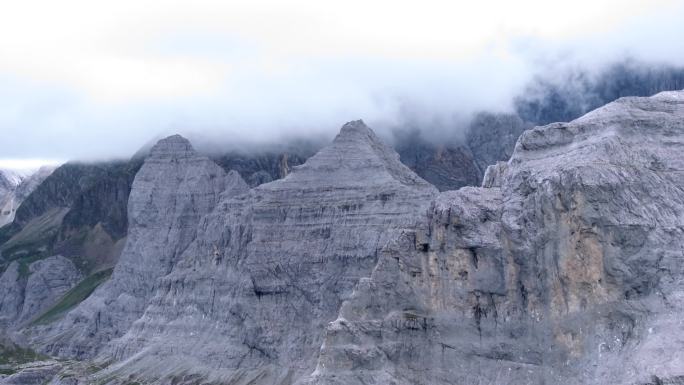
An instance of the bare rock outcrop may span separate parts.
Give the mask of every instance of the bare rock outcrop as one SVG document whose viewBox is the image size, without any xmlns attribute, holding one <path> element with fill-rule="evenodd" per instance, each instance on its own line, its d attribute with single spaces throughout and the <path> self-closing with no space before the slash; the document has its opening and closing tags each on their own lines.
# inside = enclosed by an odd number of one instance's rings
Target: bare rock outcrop
<svg viewBox="0 0 684 385">
<path fill-rule="evenodd" d="M 57 302 L 67 291 L 73 287 L 83 278 L 81 273 L 74 265 L 72 261 L 62 256 L 58 255 L 31 263 L 28 268 L 28 275 L 24 293 L 24 299 L 22 309 L 16 322 L 20 325 L 25 325 Z"/>
<path fill-rule="evenodd" d="M 13 261 L 0 277 L 0 290 L 3 294 L 0 300 L 0 324 L 5 332 L 25 326 L 57 302 L 66 292 L 77 284 L 82 279 L 82 275 L 70 260 L 62 256 L 56 255 L 30 263 L 19 262 Z"/>
<path fill-rule="evenodd" d="M 0 326 L 5 330 L 9 329 L 14 323 L 17 317 L 21 312 L 23 301 L 25 285 L 26 280 L 20 272 L 20 266 L 18 262 L 12 261 L 0 277 L 0 290 L 3 294 L 0 298 Z"/>
<path fill-rule="evenodd" d="M 585 384 L 679 383 L 684 375 L 682 332 L 684 253 L 684 92 L 667 92 L 648 98 L 623 98 L 570 123 L 557 123 L 524 132 L 509 163 L 492 168 L 487 188 L 468 188 L 440 194 L 430 210 L 429 232 L 409 231 L 383 250 L 371 277 L 361 280 L 350 299 L 343 304 L 337 320 L 329 324 L 315 372 L 302 383 L 321 384 L 393 383 L 398 384 L 542 384 L 546 383 Z"/>
<path fill-rule="evenodd" d="M 509 161 L 490 167 L 482 187 L 440 192 L 408 169 L 360 120 L 346 124 L 332 143 L 283 178 L 248 190 L 239 178 L 227 183 L 219 167 L 195 154 L 186 140 L 174 136 L 158 144 L 136 178 L 129 206 L 130 231 L 126 249 L 110 281 L 58 323 L 32 332 L 32 343 L 50 353 L 68 357 L 91 358 L 107 367 L 95 375 L 100 382 L 115 384 L 136 381 L 164 384 L 226 383 L 233 384 L 549 384 L 660 384 L 681 382 L 684 377 L 684 327 L 684 137 L 684 92 L 667 92 L 648 98 L 623 98 L 569 123 L 556 123 L 523 132 Z"/>
<path fill-rule="evenodd" d="M 182 253 L 195 237 L 198 223 L 202 217 L 213 209 L 221 195 L 232 195 L 246 192 L 247 186 L 236 173 L 225 174 L 223 170 L 209 159 L 198 155 L 186 139 L 176 135 L 159 141 L 151 150 L 142 167 L 135 177 L 128 204 L 129 231 L 126 244 L 110 280 L 103 284 L 85 301 L 66 315 L 62 320 L 49 326 L 36 328 L 34 338 L 40 341 L 45 351 L 55 355 L 83 358 L 92 357 L 110 340 L 123 334 L 133 322 L 141 316 L 154 290 L 158 278 L 168 274 Z"/>
<path fill-rule="evenodd" d="M 19 172 L 0 169 L 0 227 L 12 222 L 16 213 L 17 209 L 33 190 L 54 171 L 54 167 L 50 166 L 44 166 L 33 172 Z"/>
<path fill-rule="evenodd" d="M 314 370 L 326 323 L 335 319 L 342 301 L 347 298 L 360 278 L 368 276 L 377 263 L 379 249 L 405 229 L 413 229 L 425 224 L 424 213 L 437 190 L 412 172 L 400 162 L 396 153 L 381 142 L 362 121 L 346 123 L 332 143 L 282 179 L 259 186 L 240 196 L 223 198 L 199 224 L 197 238 L 187 249 L 171 272 L 162 279 L 146 310 L 125 335 L 108 345 L 100 359 L 119 361 L 106 372 L 118 376 L 141 375 L 179 381 L 201 378 L 222 383 L 246 383 L 254 379 L 257 383 L 290 382 Z"/>
</svg>

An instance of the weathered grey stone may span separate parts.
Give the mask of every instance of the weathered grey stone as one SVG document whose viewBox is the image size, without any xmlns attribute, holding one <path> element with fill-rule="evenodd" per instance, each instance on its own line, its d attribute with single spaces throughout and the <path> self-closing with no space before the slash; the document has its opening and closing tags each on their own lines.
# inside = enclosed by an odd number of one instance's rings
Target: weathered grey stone
<svg viewBox="0 0 684 385">
<path fill-rule="evenodd" d="M 70 260 L 62 256 L 58 255 L 34 262 L 29 265 L 29 275 L 27 279 L 22 309 L 17 321 L 17 325 L 24 325 L 56 303 L 67 291 L 73 287 L 83 278 L 82 275 Z"/>
<path fill-rule="evenodd" d="M 546 383 L 589 384 L 678 383 L 684 374 L 682 328 L 684 257 L 684 92 L 671 92 L 648 98 L 624 98 L 570 123 L 554 124 L 524 132 L 510 161 L 489 184 L 501 188 L 465 189 L 440 195 L 431 210 L 428 246 L 415 247 L 417 234 L 409 232 L 383 250 L 371 277 L 360 281 L 350 299 L 343 304 L 338 319 L 329 325 L 316 370 L 304 383 L 331 384 L 393 383 L 398 384 L 541 384 Z"/>
<path fill-rule="evenodd" d="M 501 187 L 503 183 L 503 178 L 505 174 L 508 167 L 508 162 L 496 162 L 498 163 L 488 166 L 485 172 L 482 183 L 482 187 L 488 188 L 497 187 Z"/>
<path fill-rule="evenodd" d="M 203 175 L 214 168 L 188 154 L 189 145 L 178 137 L 160 144 L 159 158 L 142 167 L 134 185 L 130 205 L 131 233 L 123 256 L 111 280 L 58 324 L 34 332 L 33 343 L 49 352 L 72 357 L 91 357 L 108 366 L 95 377 L 120 384 L 137 378 L 163 384 L 225 383 L 232 384 L 595 384 L 672 384 L 684 378 L 684 325 L 684 97 L 684 92 L 670 92 L 647 98 L 623 98 L 570 123 L 557 123 L 524 132 L 509 162 L 492 168 L 483 188 L 471 187 L 440 193 L 414 174 L 361 121 L 347 123 L 331 144 L 280 180 L 238 193 L 224 192 L 203 177 L 188 184 L 188 175 Z M 191 201 L 198 215 L 179 209 L 178 203 Z"/>
<path fill-rule="evenodd" d="M 91 357 L 109 341 L 123 334 L 143 312 L 153 294 L 157 279 L 169 273 L 181 254 L 194 238 L 199 220 L 213 208 L 221 196 L 232 196 L 247 191 L 247 186 L 237 173 L 225 174 L 223 170 L 209 159 L 198 155 L 187 140 L 177 135 L 162 140 L 152 148 L 142 167 L 136 176 L 129 199 L 129 230 L 126 245 L 110 280 L 101 286 L 85 301 L 69 313 L 59 323 L 35 329 L 35 338 L 42 343 L 45 351 L 59 356 Z"/>
<path fill-rule="evenodd" d="M 0 300 L 0 324 L 5 332 L 24 326 L 57 302 L 66 292 L 77 284 L 83 276 L 70 260 L 58 255 L 39 260 L 24 266 L 20 263 L 15 261 L 11 263 L 0 278 L 0 292 L 4 294 Z"/>
<path fill-rule="evenodd" d="M 414 174 L 400 162 L 396 153 L 379 141 L 373 132 L 360 121 L 347 123 L 332 143 L 283 179 L 259 186 L 244 195 L 222 199 L 213 211 L 200 222 L 196 238 L 170 273 L 163 278 L 144 314 L 125 335 L 109 344 L 100 359 L 123 360 L 108 371 L 121 375 L 138 374 L 160 376 L 165 379 L 199 376 L 209 381 L 242 383 L 255 378 L 264 383 L 282 381 L 289 382 L 310 372 L 314 368 L 326 323 L 335 319 L 340 305 L 360 278 L 369 275 L 377 262 L 377 253 L 389 239 L 395 238 L 404 229 L 412 229 L 425 220 L 424 214 L 437 190 Z"/>
<path fill-rule="evenodd" d="M 25 276 L 21 278 L 19 262 L 13 261 L 7 268 L 0 277 L 0 293 L 3 293 L 0 297 L 0 326 L 3 330 L 7 330 L 13 326 L 17 317 L 20 313 L 23 305 L 24 293 L 26 282 Z"/>
</svg>

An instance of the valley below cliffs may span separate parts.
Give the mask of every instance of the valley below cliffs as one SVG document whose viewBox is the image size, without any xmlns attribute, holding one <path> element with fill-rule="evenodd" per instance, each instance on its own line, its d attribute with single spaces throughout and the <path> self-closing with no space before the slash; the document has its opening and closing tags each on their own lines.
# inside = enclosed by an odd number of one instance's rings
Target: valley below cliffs
<svg viewBox="0 0 684 385">
<path fill-rule="evenodd" d="M 346 123 L 332 142 L 279 179 L 254 186 L 196 151 L 187 139 L 177 135 L 160 140 L 137 166 L 127 203 L 127 232 L 116 264 L 92 267 L 86 274 L 63 255 L 9 262 L 0 277 L 2 345 L 20 359 L 0 363 L 0 384 L 156 384 L 160 385 L 239 384 L 325 385 L 350 384 L 684 384 L 684 100 L 684 90 L 650 96 L 621 98 L 570 122 L 536 127 L 522 132 L 508 161 L 488 166 L 481 186 L 441 192 L 400 161 L 400 156 L 360 120 Z"/>
</svg>

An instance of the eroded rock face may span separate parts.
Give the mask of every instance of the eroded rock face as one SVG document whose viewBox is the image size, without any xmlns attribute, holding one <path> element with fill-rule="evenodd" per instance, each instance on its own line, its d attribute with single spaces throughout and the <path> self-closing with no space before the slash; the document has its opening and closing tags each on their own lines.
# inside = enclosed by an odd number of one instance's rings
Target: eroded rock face
<svg viewBox="0 0 684 385">
<path fill-rule="evenodd" d="M 8 170 L 0 170 L 0 227 L 12 222 L 16 213 L 17 209 L 28 196 L 41 183 L 54 171 L 54 167 L 48 166 L 44 166 L 34 172 L 28 173 L 19 173 Z"/>
<path fill-rule="evenodd" d="M 24 325 L 31 321 L 57 302 L 67 291 L 73 287 L 83 278 L 80 272 L 69 259 L 59 255 L 34 262 L 29 266 L 23 306 L 17 322 L 21 325 Z"/>
<path fill-rule="evenodd" d="M 326 323 L 336 318 L 339 307 L 360 278 L 368 276 L 377 263 L 378 253 L 385 243 L 407 228 L 413 229 L 425 222 L 425 212 L 437 190 L 412 172 L 400 162 L 396 153 L 379 141 L 373 132 L 360 121 L 347 123 L 332 143 L 281 180 L 259 186 L 238 197 L 224 197 L 212 212 L 201 221 L 197 230 L 198 238 L 190 245 L 171 272 L 163 278 L 144 314 L 125 335 L 110 344 L 100 359 L 123 360 L 109 370 L 120 375 L 138 374 L 166 378 L 204 378 L 225 383 L 242 383 L 256 378 L 258 383 L 290 382 L 314 370 Z"/>
<path fill-rule="evenodd" d="M 38 340 L 43 341 L 45 351 L 55 355 L 83 358 L 91 357 L 110 340 L 123 334 L 133 322 L 140 317 L 154 291 L 157 279 L 169 273 L 181 254 L 195 237 L 198 221 L 215 206 L 221 195 L 230 196 L 246 192 L 247 186 L 236 173 L 226 174 L 221 168 L 207 158 L 198 155 L 187 140 L 177 135 L 162 140 L 154 146 L 135 178 L 129 199 L 128 209 L 129 227 L 128 238 L 120 259 L 110 280 L 98 288 L 90 297 L 57 323 L 36 331 Z"/>
<path fill-rule="evenodd" d="M 524 132 L 509 163 L 492 169 L 487 188 L 468 188 L 440 194 L 430 211 L 429 233 L 408 232 L 384 249 L 371 277 L 361 280 L 350 299 L 343 304 L 338 319 L 329 325 L 315 373 L 303 382 L 317 384 L 393 383 L 397 384 L 544 383 L 613 384 L 678 382 L 684 373 L 681 334 L 684 264 L 684 92 L 670 92 L 647 98 L 624 98 L 570 123 L 554 124 Z"/>
<path fill-rule="evenodd" d="M 684 299 L 684 92 L 671 92 L 648 98 L 623 98 L 570 123 L 558 123 L 526 131 L 518 141 L 510 161 L 490 167 L 482 188 L 469 187 L 441 193 L 409 170 L 361 121 L 347 123 L 333 142 L 283 179 L 237 194 L 209 188 L 212 177 L 186 184 L 194 156 L 182 156 L 190 146 L 177 138 L 163 146 L 150 171 L 141 170 L 140 190 L 131 196 L 131 227 L 138 233 L 126 246 L 129 256 L 122 259 L 111 280 L 61 322 L 39 333 L 33 342 L 47 351 L 71 357 L 92 357 L 110 364 L 99 376 L 115 384 L 139 377 L 160 383 L 303 384 L 585 384 L 676 383 L 684 376 L 682 311 Z M 198 202 L 205 196 L 215 197 L 195 216 L 178 209 L 178 202 Z"/>
<path fill-rule="evenodd" d="M 0 228 L 0 266 L 12 260 L 50 256 L 59 254 L 73 260 L 86 275 L 98 270 L 113 267 L 122 249 L 127 230 L 127 202 L 132 181 L 142 162 L 136 159 L 129 162 L 116 161 L 87 164 L 75 162 L 66 163 L 49 174 L 39 185 L 31 187 L 40 171 L 17 188 L 17 196 L 27 194 L 16 212 L 16 218 L 12 223 Z"/>
<path fill-rule="evenodd" d="M 82 279 L 82 275 L 70 260 L 58 255 L 24 265 L 14 260 L 0 277 L 0 292 L 4 294 L 0 300 L 0 324 L 5 332 L 25 326 L 57 302 L 66 292 L 77 284 Z"/>
<path fill-rule="evenodd" d="M 21 277 L 19 262 L 13 261 L 7 268 L 0 277 L 0 292 L 4 294 L 0 298 L 0 326 L 5 330 L 12 326 L 18 314 L 20 314 L 23 302 L 25 283 L 25 278 Z"/>
</svg>

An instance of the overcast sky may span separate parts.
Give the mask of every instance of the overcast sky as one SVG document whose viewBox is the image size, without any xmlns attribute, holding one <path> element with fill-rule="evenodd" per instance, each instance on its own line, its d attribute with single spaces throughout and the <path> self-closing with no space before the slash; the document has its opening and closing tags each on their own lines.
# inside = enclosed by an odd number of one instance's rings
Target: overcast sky
<svg viewBox="0 0 684 385">
<path fill-rule="evenodd" d="M 684 64 L 684 0 L 600 0 L 358 1 L 144 1 L 140 0 L 96 1 L 21 1 L 5 2 L 0 13 L 0 167 L 23 161 L 38 163 L 52 159 L 101 159 L 129 156 L 141 146 L 165 134 L 205 135 L 221 143 L 276 140 L 286 135 L 332 135 L 345 121 L 362 118 L 373 127 L 390 127 L 410 118 L 424 128 L 445 127 L 479 109 L 505 111 L 511 108 L 511 99 L 535 73 L 569 64 L 595 68 L 627 55 L 647 61 Z"/>
</svg>

